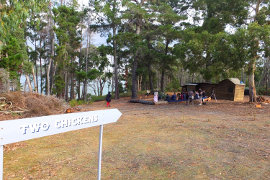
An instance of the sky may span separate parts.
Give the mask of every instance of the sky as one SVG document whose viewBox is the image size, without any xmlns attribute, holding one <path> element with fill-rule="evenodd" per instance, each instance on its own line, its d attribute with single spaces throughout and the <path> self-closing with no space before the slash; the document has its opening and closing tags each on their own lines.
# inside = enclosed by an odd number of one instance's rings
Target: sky
<svg viewBox="0 0 270 180">
<path fill-rule="evenodd" d="M 88 4 L 88 0 L 78 0 L 79 4 L 82 5 L 87 5 Z"/>
<path fill-rule="evenodd" d="M 100 37 L 100 34 L 96 33 L 91 37 L 91 44 L 94 44 L 95 46 L 99 46 L 103 44 L 106 44 L 106 37 Z M 88 4 L 89 0 L 78 0 L 79 5 L 82 7 L 83 5 L 88 6 Z"/>
</svg>

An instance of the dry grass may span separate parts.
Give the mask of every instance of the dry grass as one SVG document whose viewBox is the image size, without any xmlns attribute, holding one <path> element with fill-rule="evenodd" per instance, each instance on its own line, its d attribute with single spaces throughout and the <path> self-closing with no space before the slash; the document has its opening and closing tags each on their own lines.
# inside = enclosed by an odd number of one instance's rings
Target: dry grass
<svg viewBox="0 0 270 180">
<path fill-rule="evenodd" d="M 270 106 L 266 105 L 259 109 L 248 103 L 234 103 L 227 101 L 212 102 L 204 106 L 187 106 L 183 104 L 172 104 L 156 106 L 152 106 L 137 104 L 128 104 L 126 98 L 119 101 L 112 101 L 112 108 L 117 108 L 124 114 L 118 122 L 104 127 L 102 179 L 205 179 L 270 179 L 270 149 L 269 145 L 270 139 Z M 99 127 L 76 131 L 19 143 L 20 145 L 13 149 L 6 150 L 4 160 L 4 179 L 96 179 L 97 169 L 97 156 Z M 105 102 L 99 102 L 89 106 L 83 106 L 84 110 L 105 109 Z"/>
</svg>

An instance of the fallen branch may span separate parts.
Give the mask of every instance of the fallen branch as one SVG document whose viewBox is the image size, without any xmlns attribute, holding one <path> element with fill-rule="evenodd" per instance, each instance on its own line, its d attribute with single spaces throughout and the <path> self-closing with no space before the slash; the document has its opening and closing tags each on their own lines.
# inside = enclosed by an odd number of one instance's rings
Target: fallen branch
<svg viewBox="0 0 270 180">
<path fill-rule="evenodd" d="M 29 110 L 18 107 L 15 107 L 18 109 L 25 112 L 29 111 Z"/>
<path fill-rule="evenodd" d="M 5 97 L 0 97 L 0 110 L 3 110 L 12 109 L 12 102 L 11 101 L 7 101 Z"/>
<path fill-rule="evenodd" d="M 151 105 L 155 105 L 156 104 L 152 101 L 148 101 L 137 99 L 132 99 L 128 102 L 134 103 L 138 103 Z"/>
<path fill-rule="evenodd" d="M 16 114 L 21 114 L 26 112 L 24 111 L 0 111 L 0 113 L 7 114 L 11 114 L 15 113 Z"/>
</svg>

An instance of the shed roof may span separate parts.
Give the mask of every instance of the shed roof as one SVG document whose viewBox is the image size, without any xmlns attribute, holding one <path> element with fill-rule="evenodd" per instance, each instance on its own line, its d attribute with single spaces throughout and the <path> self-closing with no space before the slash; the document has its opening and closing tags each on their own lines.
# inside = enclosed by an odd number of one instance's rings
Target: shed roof
<svg viewBox="0 0 270 180">
<path fill-rule="evenodd" d="M 237 85 L 244 85 L 244 83 L 240 83 L 242 82 L 237 78 L 228 78 L 228 80 L 229 80 L 233 83 Z"/>
<path fill-rule="evenodd" d="M 186 84 L 183 86 L 197 86 L 199 84 L 192 83 L 188 83 L 190 84 Z"/>
</svg>

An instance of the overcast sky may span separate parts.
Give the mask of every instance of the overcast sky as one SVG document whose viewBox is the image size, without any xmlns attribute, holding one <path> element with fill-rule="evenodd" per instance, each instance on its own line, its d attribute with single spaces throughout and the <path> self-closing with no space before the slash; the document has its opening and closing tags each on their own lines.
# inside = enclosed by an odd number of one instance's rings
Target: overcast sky
<svg viewBox="0 0 270 180">
<path fill-rule="evenodd" d="M 88 0 L 78 0 L 79 4 L 81 5 L 85 4 L 83 5 L 86 5 L 88 4 Z"/>
<path fill-rule="evenodd" d="M 99 46 L 103 44 L 106 44 L 106 38 L 104 37 L 100 37 L 100 34 L 94 34 L 91 39 L 91 44 L 94 44 L 95 46 Z M 78 0 L 79 5 L 81 6 L 86 5 L 84 6 L 88 6 L 88 4 L 89 0 Z"/>
</svg>

